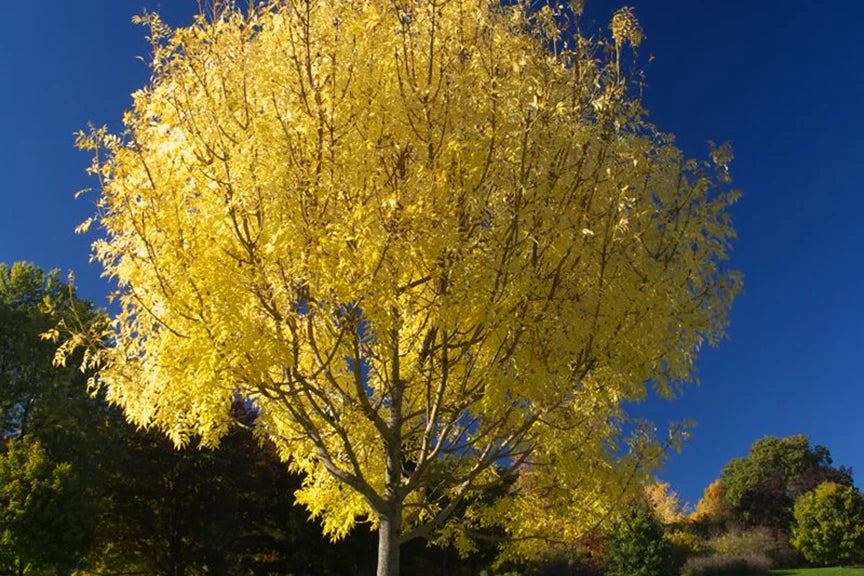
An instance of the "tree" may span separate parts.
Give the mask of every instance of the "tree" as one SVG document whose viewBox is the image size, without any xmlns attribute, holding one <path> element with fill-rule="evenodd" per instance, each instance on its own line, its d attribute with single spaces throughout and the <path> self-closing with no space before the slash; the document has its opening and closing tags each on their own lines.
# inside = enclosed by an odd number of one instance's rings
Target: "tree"
<svg viewBox="0 0 864 576">
<path fill-rule="evenodd" d="M 29 263 L 19 262 L 10 266 L 0 263 L 0 432 L 3 438 L 21 438 L 36 431 L 41 435 L 52 433 L 62 435 L 65 428 L 75 429 L 74 423 L 86 407 L 68 405 L 58 411 L 57 406 L 64 402 L 71 387 L 84 385 L 85 379 L 73 369 L 59 369 L 52 365 L 55 345 L 41 338 L 41 334 L 53 328 L 68 313 L 82 314 L 82 318 L 90 315 L 89 304 L 77 300 L 71 285 L 61 280 L 58 271 L 46 272 Z"/>
<path fill-rule="evenodd" d="M 70 462 L 54 462 L 39 441 L 28 436 L 20 440 L 9 441 L 5 453 L 0 454 L 0 565 L 7 573 L 23 575 L 44 573 L 57 574 L 68 573 L 87 550 L 93 535 L 93 503 L 85 483 Z"/>
<path fill-rule="evenodd" d="M 649 381 L 665 396 L 691 377 L 698 347 L 721 337 L 740 278 L 720 266 L 734 234 L 727 209 L 737 196 L 727 186 L 728 147 L 713 150 L 717 166 L 685 159 L 670 138 L 647 124 L 638 97 L 638 76 L 625 76 L 625 53 L 642 40 L 638 24 L 629 9 L 614 16 L 611 39 L 597 43 L 574 31 L 578 7 L 451 0 L 272 1 L 241 9 L 226 1 L 188 27 L 172 30 L 153 14 L 144 15 L 154 50 L 151 84 L 136 93 L 121 136 L 98 129 L 80 136 L 79 146 L 97 151 L 92 170 L 101 180 L 96 221 L 105 235 L 95 243 L 95 257 L 116 282 L 119 310 L 94 359 L 108 394 L 137 424 L 162 428 L 181 446 L 197 435 L 204 446 L 214 445 L 228 428 L 230 407 L 238 395 L 253 402 L 259 414 L 256 428 L 306 480 L 297 495 L 332 537 L 342 537 L 362 518 L 379 527 L 379 575 L 398 573 L 400 543 L 418 537 L 461 538 L 470 519 L 516 521 L 534 517 L 537 507 L 517 504 L 465 511 L 458 526 L 446 521 L 481 489 L 520 467 L 571 498 L 581 527 L 599 522 L 655 461 L 654 441 L 637 429 L 630 449 L 621 443 L 625 401 L 644 399 Z"/>
<path fill-rule="evenodd" d="M 664 537 L 664 526 L 648 505 L 641 505 L 634 508 L 613 526 L 605 555 L 604 565 L 609 576 L 665 576 L 673 572 L 671 546 Z"/>
<path fill-rule="evenodd" d="M 681 522 L 686 516 L 684 506 L 681 502 L 678 494 L 672 489 L 670 484 L 656 480 L 648 483 L 645 487 L 645 499 L 654 512 L 656 517 L 665 525 Z"/>
<path fill-rule="evenodd" d="M 763 525 L 788 532 L 792 526 L 794 502 L 801 496 L 826 480 L 852 486 L 851 471 L 845 467 L 833 468 L 829 450 L 821 446 L 810 447 L 808 438 L 802 434 L 784 438 L 766 437 L 754 442 L 747 457 L 734 459 L 727 463 L 722 472 L 722 483 L 725 490 L 725 497 L 736 515 L 743 523 L 751 525 Z"/>
<path fill-rule="evenodd" d="M 864 496 L 853 487 L 846 486 L 831 482 L 825 482 L 801 497 L 796 503 L 794 509 L 795 524 L 792 543 L 810 562 L 827 565 L 848 563 L 855 555 L 864 553 Z"/>
<path fill-rule="evenodd" d="M 99 436 L 104 428 L 105 414 L 103 400 L 86 393 L 87 376 L 72 367 L 64 368 L 52 365 L 57 345 L 44 338 L 46 333 L 53 333 L 57 325 L 69 322 L 85 327 L 94 326 L 100 317 L 89 302 L 79 299 L 71 281 L 62 281 L 57 270 L 46 272 L 30 263 L 19 262 L 10 266 L 0 263 L 0 433 L 4 439 L 22 439 L 27 436 L 37 437 L 51 456 L 63 455 L 61 459 L 80 463 L 84 469 L 103 439 Z M 76 355 L 69 364 L 79 364 L 82 358 Z"/>
<path fill-rule="evenodd" d="M 95 531 L 95 512 L 99 498 L 95 458 L 100 446 L 103 412 L 85 391 L 85 377 L 72 368 L 52 367 L 55 346 L 39 337 L 69 315 L 75 315 L 84 322 L 93 315 L 90 305 L 78 299 L 70 283 L 62 282 L 57 271 L 46 272 L 29 263 L 16 263 L 11 266 L 0 264 L 0 436 L 0 562 L 4 571 L 61 574 L 74 568 L 87 551 Z"/>
<path fill-rule="evenodd" d="M 722 480 L 718 478 L 706 487 L 701 498 L 698 502 L 694 511 L 690 516 L 691 520 L 698 523 L 717 525 L 718 524 L 723 525 L 732 515 L 732 511 L 730 506 L 725 497 L 725 490 Z"/>
</svg>

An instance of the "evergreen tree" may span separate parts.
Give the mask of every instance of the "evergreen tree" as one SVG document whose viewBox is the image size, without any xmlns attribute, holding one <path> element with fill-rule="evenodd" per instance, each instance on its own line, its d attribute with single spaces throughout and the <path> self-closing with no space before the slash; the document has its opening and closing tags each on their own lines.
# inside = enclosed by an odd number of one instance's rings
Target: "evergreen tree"
<svg viewBox="0 0 864 576">
<path fill-rule="evenodd" d="M 664 527 L 651 508 L 646 505 L 638 505 L 628 512 L 614 525 L 611 531 L 605 555 L 605 564 L 608 576 L 669 576 L 672 571 L 671 567 L 672 561 L 670 544 L 664 539 Z"/>
</svg>

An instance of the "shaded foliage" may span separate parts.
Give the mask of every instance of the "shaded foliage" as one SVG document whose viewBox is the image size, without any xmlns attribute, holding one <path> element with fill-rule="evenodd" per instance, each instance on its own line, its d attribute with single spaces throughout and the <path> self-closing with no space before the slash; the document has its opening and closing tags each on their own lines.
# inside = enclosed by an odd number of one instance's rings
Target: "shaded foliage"
<svg viewBox="0 0 864 576">
<path fill-rule="evenodd" d="M 31 264 L 17 263 L 11 266 L 0 264 L 0 433 L 4 439 L 0 453 L 0 531 L 2 535 L 2 563 L 7 570 L 33 574 L 43 570 L 64 572 L 75 567 L 89 547 L 95 532 L 95 511 L 98 507 L 100 479 L 97 462 L 104 435 L 104 413 L 97 407 L 98 401 L 85 393 L 85 376 L 71 368 L 57 368 L 52 365 L 55 345 L 40 336 L 71 315 L 85 323 L 96 317 L 89 303 L 79 300 L 71 284 L 62 281 L 57 271 L 46 272 Z"/>
<path fill-rule="evenodd" d="M 39 440 L 26 435 L 23 439 L 8 442 L 4 453 L 0 455 L 0 565 L 5 572 L 34 574 L 43 572 L 68 571 L 75 567 L 90 545 L 95 527 L 94 516 L 95 510 L 88 486 L 70 462 L 55 462 Z"/>
<path fill-rule="evenodd" d="M 697 556 L 704 555 L 708 550 L 708 545 L 705 539 L 699 535 L 682 529 L 670 529 L 667 527 L 666 539 L 669 544 L 671 557 L 671 565 L 680 570 L 686 563 L 690 559 Z"/>
<path fill-rule="evenodd" d="M 334 544 L 326 541 L 305 511 L 294 505 L 292 493 L 300 486 L 300 478 L 290 474 L 270 446 L 261 446 L 253 435 L 254 413 L 239 402 L 233 410 L 237 423 L 216 449 L 199 450 L 194 446 L 178 451 L 162 434 L 133 430 L 123 422 L 115 422 L 117 459 L 110 464 L 106 483 L 106 510 L 102 518 L 104 536 L 92 556 L 93 568 L 101 572 L 133 571 L 170 576 L 191 576 L 199 574 L 237 574 L 252 575 L 283 574 L 308 575 L 365 574 L 374 562 L 372 533 L 359 528 L 350 540 Z"/>
</svg>

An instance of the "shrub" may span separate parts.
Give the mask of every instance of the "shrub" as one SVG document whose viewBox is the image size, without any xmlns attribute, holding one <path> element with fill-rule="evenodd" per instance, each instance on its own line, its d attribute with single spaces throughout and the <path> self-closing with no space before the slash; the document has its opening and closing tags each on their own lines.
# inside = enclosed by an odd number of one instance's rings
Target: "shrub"
<svg viewBox="0 0 864 576">
<path fill-rule="evenodd" d="M 664 527 L 656 517 L 652 509 L 646 506 L 640 506 L 633 509 L 612 528 L 604 562 L 607 576 L 665 576 L 673 572 L 670 543 L 664 539 Z"/>
<path fill-rule="evenodd" d="M 776 540 L 771 530 L 765 527 L 761 527 L 743 531 L 730 531 L 710 541 L 709 545 L 716 555 L 730 557 L 743 557 L 762 554 L 770 556 L 772 551 L 776 546 Z"/>
<path fill-rule="evenodd" d="M 732 530 L 714 538 L 708 542 L 708 546 L 716 555 L 725 556 L 741 556 L 762 555 L 769 558 L 772 568 L 787 568 L 801 565 L 803 561 L 801 555 L 789 544 L 789 534 L 781 530 L 775 530 L 768 527 L 759 527 L 746 530 Z"/>
<path fill-rule="evenodd" d="M 677 574 L 680 570 L 689 559 L 703 554 L 708 550 L 706 541 L 698 535 L 680 530 L 668 532 L 665 537 L 670 549 L 671 565 Z"/>
<path fill-rule="evenodd" d="M 769 559 L 765 555 L 755 554 L 754 555 L 738 556 L 719 555 L 690 558 L 685 564 L 682 571 L 682 576 L 710 576 L 719 575 L 764 574 L 769 572 L 771 564 Z"/>
</svg>

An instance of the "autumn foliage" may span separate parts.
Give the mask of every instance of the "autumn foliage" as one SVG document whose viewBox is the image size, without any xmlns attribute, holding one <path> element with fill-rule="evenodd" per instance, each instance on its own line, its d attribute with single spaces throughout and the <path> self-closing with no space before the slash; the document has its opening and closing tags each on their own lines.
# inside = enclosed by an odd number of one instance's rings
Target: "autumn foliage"
<svg viewBox="0 0 864 576">
<path fill-rule="evenodd" d="M 227 2 L 186 28 L 171 29 L 154 14 L 144 16 L 153 45 L 152 80 L 136 94 L 119 136 L 100 129 L 80 136 L 79 145 L 97 152 L 91 171 L 101 179 L 94 255 L 117 284 L 118 312 L 92 361 L 109 396 L 139 425 L 160 427 L 180 445 L 195 436 L 212 445 L 228 430 L 230 406 L 238 396 L 255 403 L 257 433 L 273 441 L 288 464 L 307 477 L 297 496 L 333 537 L 342 537 L 361 519 L 381 527 L 380 574 L 395 572 L 399 542 L 424 535 L 469 548 L 468 527 L 502 526 L 513 535 L 537 530 L 538 502 L 565 502 L 575 528 L 600 522 L 661 455 L 646 428 L 638 428 L 624 449 L 622 402 L 645 398 L 647 381 L 669 395 L 675 383 L 691 380 L 698 348 L 721 337 L 739 278 L 721 267 L 734 234 L 727 209 L 737 196 L 727 190 L 729 149 L 715 149 L 715 164 L 692 161 L 647 122 L 623 58 L 643 36 L 630 10 L 615 15 L 611 40 L 590 40 L 577 32 L 578 8 L 465 0 L 270 1 L 243 11 Z M 474 497 L 516 468 L 535 477 L 529 494 L 507 493 L 494 506 Z M 448 522 L 458 508 L 460 523 Z"/>
<path fill-rule="evenodd" d="M 703 493 L 703 497 L 699 500 L 694 511 L 690 516 L 690 519 L 696 522 L 722 523 L 731 518 L 732 510 L 725 498 L 725 489 L 721 479 L 716 479 L 706 487 Z"/>
</svg>

